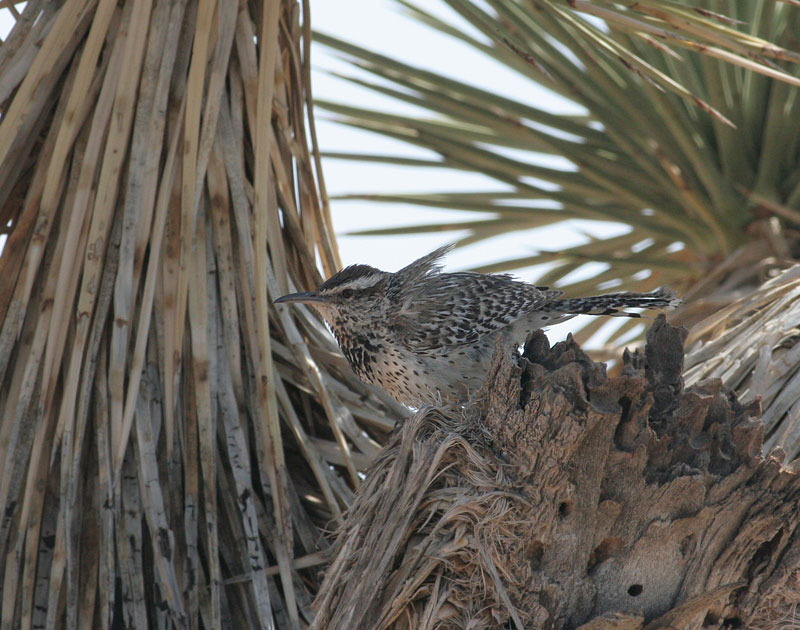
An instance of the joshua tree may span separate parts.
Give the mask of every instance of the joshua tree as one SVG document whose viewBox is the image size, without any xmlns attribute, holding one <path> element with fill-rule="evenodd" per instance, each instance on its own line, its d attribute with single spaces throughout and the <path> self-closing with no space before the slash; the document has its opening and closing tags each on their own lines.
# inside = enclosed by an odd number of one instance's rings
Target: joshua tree
<svg viewBox="0 0 800 630">
<path fill-rule="evenodd" d="M 478 269 L 492 272 L 549 262 L 552 269 L 535 281 L 579 296 L 614 287 L 643 291 L 668 283 L 682 292 L 687 302 L 671 321 L 693 325 L 689 337 L 660 323 L 649 333 L 646 353 L 626 358 L 613 379 L 569 342 L 548 350 L 542 337 L 531 341 L 518 368 L 499 360 L 492 381 L 466 410 L 425 410 L 402 428 L 372 472 L 337 541 L 337 552 L 318 601 L 317 627 L 391 628 L 613 628 L 790 627 L 797 591 L 796 463 L 782 468 L 779 461 L 800 454 L 797 266 L 800 183 L 798 132 L 798 5 L 778 2 L 533 2 L 446 0 L 473 28 L 468 30 L 433 16 L 424 4 L 400 1 L 409 15 L 573 101 L 582 111 L 578 115 L 547 111 L 536 102 L 499 97 L 491 86 L 461 81 L 320 34 L 317 39 L 349 57 L 358 71 L 349 80 L 430 112 L 429 118 L 366 110 L 348 103 L 321 103 L 344 123 L 406 141 L 439 155 L 433 159 L 338 153 L 334 157 L 390 163 L 400 167 L 461 169 L 494 178 L 497 188 L 443 194 L 371 194 L 352 197 L 495 214 L 492 219 L 372 231 L 385 234 L 447 229 L 470 230 L 460 244 L 576 218 L 624 223 L 628 229 L 622 236 L 593 240 L 565 251 L 544 251 Z M 508 156 L 506 149 L 533 151 L 570 160 L 568 170 Z M 566 277 L 587 263 L 600 261 L 606 268 L 577 283 Z M 681 345 L 690 347 L 684 378 L 695 387 L 683 391 Z M 632 321 L 611 336 L 606 355 L 634 325 Z M 587 340 L 603 323 L 599 321 L 575 335 Z M 739 392 L 744 407 L 723 384 Z"/>
<path fill-rule="evenodd" d="M 309 3 L 199 0 L 29 0 L 20 13 L 15 2 L 1 3 L 17 22 L 0 48 L 0 227 L 5 237 L 0 264 L 0 627 L 298 628 L 311 623 L 331 538 L 355 496 L 367 504 L 394 449 L 364 482 L 365 473 L 406 410 L 355 378 L 315 313 L 273 309 L 272 298 L 316 285 L 339 266 L 321 174 L 309 80 Z M 693 57 L 690 76 L 671 66 L 658 76 L 631 56 L 639 44 L 622 33 L 591 34 L 570 7 L 548 2 L 543 16 L 571 34 L 579 57 L 619 36 L 613 53 L 678 96 L 664 95 L 621 63 L 615 77 L 641 94 L 635 104 L 657 103 L 674 117 L 670 130 L 625 154 L 587 118 L 563 122 L 628 170 L 637 151 L 656 182 L 631 187 L 630 200 L 646 193 L 651 203 L 639 222 L 654 231 L 679 207 L 670 242 L 685 242 L 683 253 L 666 252 L 689 278 L 738 246 L 753 248 L 794 244 L 776 229 L 792 220 L 790 191 L 772 199 L 745 176 L 717 191 L 694 158 L 695 128 L 735 138 L 722 119 L 682 100 L 694 87 L 692 77 L 704 63 L 730 75 L 728 88 L 739 85 L 739 71 L 711 57 Z M 722 46 L 752 67 L 778 74 L 771 64 L 791 63 L 793 55 L 778 47 L 791 32 L 795 6 L 759 2 L 764 41 L 730 34 L 711 13 L 701 18 L 715 25 L 699 41 Z M 797 130 L 775 126 L 797 106 L 785 84 L 746 73 L 755 98 L 742 122 L 717 103 L 716 108 L 741 127 L 776 90 L 787 92 L 772 106 L 742 160 L 760 165 L 753 153 L 768 136 L 787 143 L 779 158 L 787 165 Z M 745 219 L 705 213 L 710 201 L 736 194 L 780 220 L 757 221 L 761 241 L 740 232 Z M 756 542 L 759 563 L 791 547 L 793 528 L 773 536 L 770 522 Z M 715 241 L 698 261 L 680 226 L 691 220 Z M 573 203 L 610 214 L 612 194 L 597 188 Z M 524 33 L 505 43 L 524 68 L 536 67 L 520 47 Z M 510 117 L 498 109 L 525 142 L 534 142 L 519 112 Z M 617 553 L 613 540 L 592 550 L 597 567 Z M 738 425 L 750 417 L 732 403 L 718 418 Z M 597 369 L 571 349 L 591 385 L 601 387 Z M 528 354 L 532 363 L 552 372 L 546 351 L 534 344 Z M 545 540 L 532 540 L 529 557 L 548 565 Z M 514 386 L 509 366 L 498 370 L 495 392 Z M 666 17 L 643 17 L 653 44 Z M 577 2 L 576 9 L 600 11 L 614 25 L 606 3 Z M 798 185 L 780 168 L 763 185 L 785 179 L 781 191 Z M 749 424 L 735 439 L 737 464 L 751 431 Z M 666 195 L 664 179 L 697 187 Z M 648 390 L 638 372 L 628 376 L 643 397 Z M 423 427 L 419 416 L 398 438 Z M 600 67 L 617 64 L 614 55 L 597 59 Z M 501 162 L 507 177 L 517 177 L 510 162 Z M 616 251 L 605 242 L 593 258 Z M 621 250 L 634 252 L 641 232 Z M 678 4 L 664 3 L 670 16 L 680 13 Z M 518 29 L 527 23 L 497 13 Z M 564 259 L 573 266 L 587 248 Z M 629 370 L 646 370 L 640 357 Z M 637 3 L 653 13 L 654 3 Z"/>
</svg>

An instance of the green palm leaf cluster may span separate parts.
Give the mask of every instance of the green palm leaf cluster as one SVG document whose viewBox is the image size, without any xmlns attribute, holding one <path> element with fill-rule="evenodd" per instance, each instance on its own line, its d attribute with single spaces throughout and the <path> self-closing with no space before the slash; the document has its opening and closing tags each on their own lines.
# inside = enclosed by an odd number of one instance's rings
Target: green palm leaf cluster
<svg viewBox="0 0 800 630">
<path fill-rule="evenodd" d="M 462 0 L 445 0 L 470 26 L 459 27 L 409 2 L 397 1 L 411 17 L 465 44 L 582 107 L 579 115 L 547 111 L 531 100 L 500 97 L 491 85 L 477 85 L 405 63 L 322 34 L 316 40 L 344 55 L 360 71 L 345 79 L 429 112 L 419 118 L 332 102 L 319 103 L 345 124 L 382 134 L 433 151 L 439 157 L 413 160 L 396 156 L 332 153 L 333 157 L 401 164 L 421 168 L 442 167 L 484 174 L 498 183 L 490 189 L 434 194 L 374 194 L 349 197 L 493 214 L 493 218 L 361 232 L 365 234 L 409 234 L 448 228 L 470 230 L 460 244 L 577 218 L 624 223 L 628 232 L 558 251 L 532 250 L 531 255 L 481 267 L 479 271 L 500 271 L 548 262 L 551 267 L 536 282 L 561 286 L 570 294 L 619 287 L 644 291 L 666 283 L 686 292 L 730 255 L 736 256 L 731 268 L 749 268 L 768 257 L 792 258 L 800 212 L 800 111 L 799 87 L 800 9 L 797 2 L 704 0 L 622 3 L 495 0 L 479 3 Z M 571 169 L 519 157 L 519 149 L 569 160 Z M 591 261 L 606 263 L 579 281 L 566 277 Z"/>
</svg>

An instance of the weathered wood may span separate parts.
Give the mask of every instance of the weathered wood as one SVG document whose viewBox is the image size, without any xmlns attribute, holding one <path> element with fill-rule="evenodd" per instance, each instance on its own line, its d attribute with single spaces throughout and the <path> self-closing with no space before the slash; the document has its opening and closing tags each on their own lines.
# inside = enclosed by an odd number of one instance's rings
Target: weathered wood
<svg viewBox="0 0 800 630">
<path fill-rule="evenodd" d="M 318 612 L 313 628 L 580 628 L 584 630 L 624 630 L 752 626 L 775 612 L 797 592 L 793 586 L 800 561 L 800 478 L 780 461 L 780 451 L 765 459 L 760 454 L 763 432 L 757 404 L 743 406 L 717 381 L 706 381 L 684 391 L 681 376 L 685 330 L 669 326 L 661 316 L 648 332 L 646 350 L 626 355 L 621 376 L 609 379 L 603 364 L 593 363 L 571 339 L 551 347 L 542 333 L 529 340 L 522 360 L 499 354 L 482 393 L 463 411 L 425 407 L 399 430 L 374 465 L 338 537 L 335 554 L 317 601 Z"/>
</svg>

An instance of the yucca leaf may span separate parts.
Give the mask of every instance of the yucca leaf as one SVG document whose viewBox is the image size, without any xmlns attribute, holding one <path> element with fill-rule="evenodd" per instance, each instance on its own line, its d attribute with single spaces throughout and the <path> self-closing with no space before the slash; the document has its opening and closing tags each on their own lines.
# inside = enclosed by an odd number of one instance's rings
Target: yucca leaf
<svg viewBox="0 0 800 630">
<path fill-rule="evenodd" d="M 458 244 L 473 243 L 499 235 L 552 224 L 560 219 L 588 218 L 627 224 L 631 230 L 620 238 L 592 239 L 579 246 L 552 252 L 534 242 L 530 255 L 483 265 L 480 271 L 502 271 L 528 265 L 543 269 L 540 281 L 582 291 L 620 284 L 629 289 L 667 283 L 687 288 L 719 260 L 765 230 L 747 228 L 767 215 L 794 224 L 800 199 L 800 68 L 795 34 L 800 30 L 800 12 L 796 3 L 712 1 L 650 0 L 635 3 L 577 0 L 567 3 L 545 0 L 522 3 L 511 0 L 444 0 L 470 27 L 438 17 L 421 4 L 398 0 L 406 15 L 504 65 L 530 80 L 574 102 L 586 112 L 575 116 L 548 111 L 523 93 L 518 100 L 496 95 L 493 85 L 480 85 L 375 53 L 324 35 L 317 40 L 342 53 L 361 74 L 346 79 L 421 110 L 413 117 L 326 103 L 341 123 L 409 142 L 441 157 L 415 161 L 383 155 L 364 158 L 380 162 L 471 171 L 495 179 L 502 191 L 481 190 L 425 194 L 363 191 L 345 198 L 491 213 L 492 218 L 359 231 L 363 234 L 397 234 L 456 229 L 466 231 Z M 539 161 L 547 156 L 566 158 L 574 170 L 551 168 Z M 644 239 L 653 239 L 649 247 L 638 247 Z M 602 16 L 604 24 L 585 15 Z M 587 261 L 604 263 L 589 269 Z M 516 150 L 536 151 L 528 157 Z"/>
</svg>

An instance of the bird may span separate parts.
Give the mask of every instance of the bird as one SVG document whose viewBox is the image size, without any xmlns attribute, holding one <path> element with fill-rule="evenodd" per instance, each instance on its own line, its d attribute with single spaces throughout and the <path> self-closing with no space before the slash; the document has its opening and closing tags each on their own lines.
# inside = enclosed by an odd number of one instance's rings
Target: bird
<svg viewBox="0 0 800 630">
<path fill-rule="evenodd" d="M 355 373 L 363 380 L 384 390 L 400 403 L 417 408 L 423 405 L 464 404 L 484 382 L 499 336 L 516 348 L 534 331 L 581 314 L 640 317 L 640 313 L 627 313 L 626 308 L 657 309 L 676 307 L 680 302 L 675 293 L 665 287 L 646 293 L 627 292 L 565 299 L 562 291 L 532 285 L 506 274 L 485 274 L 474 272 L 443 273 L 441 260 L 453 245 L 446 245 L 422 257 L 396 272 L 386 272 L 365 264 L 351 265 L 335 273 L 315 290 L 288 294 L 276 299 L 275 303 L 301 303 L 315 307 L 331 329 L 342 351 Z"/>
</svg>

